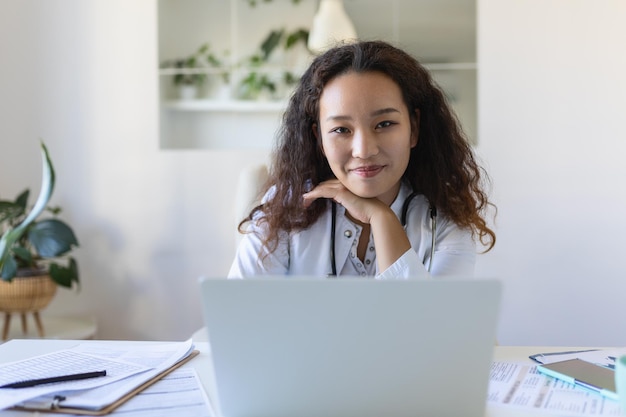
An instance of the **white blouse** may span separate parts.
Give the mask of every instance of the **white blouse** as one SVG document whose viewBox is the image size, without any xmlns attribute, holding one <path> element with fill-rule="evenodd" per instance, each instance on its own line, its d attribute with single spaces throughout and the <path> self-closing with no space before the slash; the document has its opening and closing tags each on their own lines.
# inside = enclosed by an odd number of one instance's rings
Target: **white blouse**
<svg viewBox="0 0 626 417">
<path fill-rule="evenodd" d="M 357 244 L 363 228 L 348 219 L 342 206 L 338 204 L 336 212 L 335 241 L 335 257 L 338 274 L 342 276 L 374 276 L 378 279 L 390 279 L 427 278 L 431 276 L 473 276 L 476 254 L 476 245 L 469 230 L 459 228 L 456 224 L 439 212 L 436 218 L 436 233 L 434 259 L 430 260 L 431 254 L 432 227 L 429 204 L 425 196 L 417 195 L 409 204 L 405 229 L 412 247 L 385 271 L 377 271 L 375 245 L 371 233 L 365 258 L 362 262 L 356 255 Z M 229 278 L 243 278 L 258 275 L 276 275 L 327 276 L 331 274 L 331 222 L 332 212 L 330 201 L 326 212 L 308 229 L 282 235 L 275 251 L 264 256 L 258 254 L 265 254 L 260 237 L 264 232 L 264 225 L 252 222 L 242 239 L 229 273 Z M 400 220 L 403 204 L 411 193 L 410 186 L 403 184 L 391 208 Z M 430 273 L 426 270 L 432 261 Z"/>
</svg>

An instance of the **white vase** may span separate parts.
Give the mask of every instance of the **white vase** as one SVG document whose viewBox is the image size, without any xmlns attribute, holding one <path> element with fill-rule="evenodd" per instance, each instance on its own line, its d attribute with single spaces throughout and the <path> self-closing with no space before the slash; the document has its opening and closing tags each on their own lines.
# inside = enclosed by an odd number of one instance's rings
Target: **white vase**
<svg viewBox="0 0 626 417">
<path fill-rule="evenodd" d="M 184 84 L 179 86 L 179 98 L 182 100 L 192 100 L 198 97 L 198 88 L 196 85 L 190 84 Z"/>
<path fill-rule="evenodd" d="M 316 54 L 321 53 L 341 42 L 353 41 L 357 39 L 356 29 L 345 11 L 342 0 L 321 0 L 310 31 L 307 45 L 310 51 Z"/>
<path fill-rule="evenodd" d="M 214 99 L 220 101 L 226 101 L 231 99 L 231 87 L 228 81 L 223 80 L 221 76 L 213 78 L 210 82 L 209 91 L 209 98 Z"/>
</svg>

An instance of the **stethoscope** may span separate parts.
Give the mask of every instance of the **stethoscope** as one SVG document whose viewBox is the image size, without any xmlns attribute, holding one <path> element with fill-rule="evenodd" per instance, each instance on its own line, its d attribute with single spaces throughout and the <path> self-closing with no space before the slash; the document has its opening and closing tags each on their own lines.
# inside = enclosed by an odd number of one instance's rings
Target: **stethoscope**
<svg viewBox="0 0 626 417">
<path fill-rule="evenodd" d="M 337 276 L 337 270 L 335 252 L 336 209 L 336 203 L 331 200 L 331 232 L 330 260 L 332 272 L 328 276 Z M 427 269 L 430 273 L 434 257 L 436 237 L 437 211 L 435 206 L 431 205 L 429 209 L 429 213 L 431 221 L 431 239 L 430 260 Z M 412 192 L 404 201 L 401 214 L 401 223 L 403 227 L 406 227 L 407 221 L 407 215 L 410 202 L 412 201 L 417 194 Z"/>
</svg>

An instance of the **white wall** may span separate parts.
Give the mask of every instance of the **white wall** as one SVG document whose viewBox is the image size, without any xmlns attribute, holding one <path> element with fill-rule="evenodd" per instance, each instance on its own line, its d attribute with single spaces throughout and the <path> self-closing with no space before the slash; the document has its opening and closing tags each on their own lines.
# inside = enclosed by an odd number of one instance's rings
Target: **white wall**
<svg viewBox="0 0 626 417">
<path fill-rule="evenodd" d="M 0 197 L 9 198 L 26 186 L 39 187 L 39 137 L 49 145 L 59 178 L 52 202 L 65 206 L 65 217 L 74 227 L 82 244 L 78 254 L 84 286 L 79 294 L 61 290 L 45 314 L 93 314 L 98 317 L 100 338 L 182 339 L 202 325 L 196 276 L 225 274 L 231 261 L 234 237 L 232 231 L 233 191 L 240 168 L 266 156 L 257 152 L 162 151 L 158 148 L 156 9 L 155 0 L 9 0 L 0 3 Z M 620 294 L 626 289 L 621 237 L 626 235 L 624 167 L 620 160 L 626 149 L 622 124 L 626 108 L 626 57 L 622 45 L 626 35 L 626 3 L 620 0 L 479 0 L 479 149 L 493 177 L 495 198 L 499 208 L 497 247 L 479 260 L 478 274 L 502 277 L 506 286 L 498 341 L 503 344 L 626 345 Z"/>
<path fill-rule="evenodd" d="M 626 291 L 626 267 L 625 261 L 626 209 L 626 165 L 623 161 L 626 151 L 626 54 L 623 49 L 626 38 L 626 3 L 620 0 L 479 0 L 479 101 L 480 151 L 490 167 L 499 214 L 497 222 L 498 242 L 493 252 L 479 259 L 479 273 L 503 278 L 506 284 L 499 339 L 502 344 L 626 345 L 625 307 L 623 295 Z"/>
<path fill-rule="evenodd" d="M 0 91 L 0 190 L 2 198 L 12 198 L 26 186 L 38 190 L 40 173 L 38 141 L 42 137 L 49 147 L 57 172 L 57 185 L 52 202 L 65 208 L 64 216 L 74 227 L 81 245 L 77 255 L 83 283 L 81 292 L 60 291 L 44 314 L 53 315 L 92 314 L 97 316 L 100 338 L 163 339 L 182 339 L 202 325 L 197 280 L 198 275 L 225 275 L 234 252 L 234 190 L 240 168 L 265 158 L 265 152 L 199 152 L 158 150 L 158 129 L 156 29 L 156 5 L 154 0 L 12 0 L 0 3 Z"/>
</svg>

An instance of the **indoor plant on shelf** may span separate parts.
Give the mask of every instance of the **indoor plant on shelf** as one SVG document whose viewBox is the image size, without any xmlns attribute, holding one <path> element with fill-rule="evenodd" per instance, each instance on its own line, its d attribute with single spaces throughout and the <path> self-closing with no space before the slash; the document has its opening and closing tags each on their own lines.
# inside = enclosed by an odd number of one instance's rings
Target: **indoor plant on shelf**
<svg viewBox="0 0 626 417">
<path fill-rule="evenodd" d="M 33 313 L 40 334 L 44 334 L 38 312 L 47 306 L 56 292 L 57 284 L 70 289 L 79 284 L 79 276 L 76 260 L 68 254 L 78 243 L 73 230 L 64 222 L 56 218 L 61 208 L 48 206 L 55 182 L 55 173 L 46 146 L 42 142 L 42 183 L 40 193 L 33 207 L 28 211 L 29 189 L 23 192 L 13 201 L 0 200 L 0 288 L 0 312 L 6 313 L 2 339 L 6 339 L 9 328 L 11 313 L 21 313 L 23 329 L 26 330 L 25 313 Z M 44 212 L 48 212 L 49 216 L 40 217 Z"/>
<path fill-rule="evenodd" d="M 308 30 L 301 28 L 288 33 L 285 29 L 270 30 L 270 32 L 262 42 L 257 52 L 243 61 L 241 66 L 248 69 L 247 75 L 241 79 L 238 88 L 238 97 L 245 100 L 258 100 L 262 98 L 276 99 L 288 96 L 285 92 L 279 93 L 279 87 L 281 86 L 287 89 L 291 88 L 297 82 L 299 77 L 287 69 L 282 73 L 282 79 L 272 78 L 263 67 L 267 65 L 270 58 L 273 53 L 281 49 L 285 52 L 291 50 L 300 43 L 306 45 L 309 33 Z"/>
<path fill-rule="evenodd" d="M 228 73 L 226 69 L 223 69 L 223 62 L 212 51 L 209 43 L 204 43 L 192 54 L 184 58 L 169 60 L 162 62 L 161 68 L 173 70 L 172 84 L 178 89 L 179 98 L 184 99 L 194 99 L 199 95 L 199 91 L 203 86 L 207 80 L 207 74 L 212 73 L 219 75 L 225 86 L 228 84 Z"/>
</svg>

